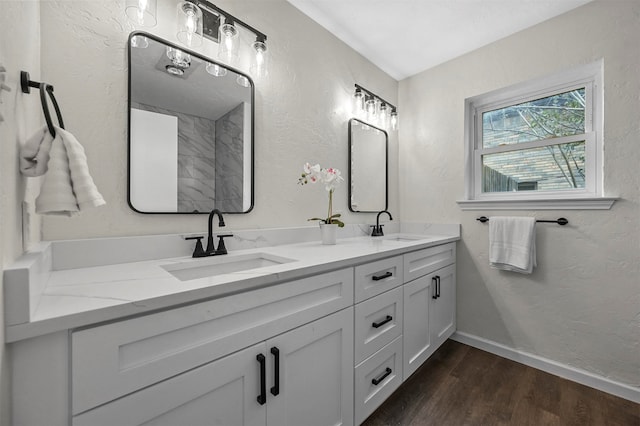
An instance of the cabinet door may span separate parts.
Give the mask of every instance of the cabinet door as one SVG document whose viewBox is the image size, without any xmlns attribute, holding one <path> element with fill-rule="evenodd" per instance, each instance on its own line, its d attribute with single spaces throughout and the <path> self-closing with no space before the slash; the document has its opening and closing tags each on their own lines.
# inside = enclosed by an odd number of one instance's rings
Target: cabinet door
<svg viewBox="0 0 640 426">
<path fill-rule="evenodd" d="M 72 422 L 73 426 L 88 425 L 122 426 L 133 425 L 158 426 L 162 425 L 171 426 L 264 426 L 266 421 L 266 405 L 261 405 L 256 401 L 261 389 L 260 376 L 260 364 L 257 359 L 258 354 L 266 355 L 264 342 L 180 375 L 74 417 Z"/>
<path fill-rule="evenodd" d="M 436 290 L 437 298 L 433 299 L 432 331 L 431 336 L 432 342 L 435 348 L 439 347 L 456 329 L 456 287 L 455 264 L 436 271 L 433 275 L 436 280 L 438 288 Z"/>
<path fill-rule="evenodd" d="M 435 295 L 435 282 L 432 275 L 427 275 L 416 279 L 404 285 L 404 303 L 403 358 L 404 359 L 403 374 L 405 381 L 435 350 L 432 340 L 431 327 L 430 321 L 431 317 L 430 313 Z"/>
<path fill-rule="evenodd" d="M 353 425 L 353 307 L 341 311 L 298 328 L 267 341 L 269 390 L 267 394 L 267 424 L 273 426 L 316 426 Z M 272 349 L 277 348 L 278 364 Z"/>
</svg>

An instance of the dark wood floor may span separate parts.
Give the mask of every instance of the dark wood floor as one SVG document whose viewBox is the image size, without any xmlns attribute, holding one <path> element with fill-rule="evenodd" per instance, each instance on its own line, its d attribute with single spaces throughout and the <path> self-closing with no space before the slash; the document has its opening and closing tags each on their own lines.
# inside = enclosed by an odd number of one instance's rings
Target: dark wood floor
<svg viewBox="0 0 640 426">
<path fill-rule="evenodd" d="M 365 421 L 364 426 L 421 426 L 436 425 L 440 426 L 481 425 L 574 425 L 579 426 L 598 425 L 640 426 L 640 405 L 558 377 L 457 342 L 449 340 L 408 380 L 381 406 Z"/>
</svg>

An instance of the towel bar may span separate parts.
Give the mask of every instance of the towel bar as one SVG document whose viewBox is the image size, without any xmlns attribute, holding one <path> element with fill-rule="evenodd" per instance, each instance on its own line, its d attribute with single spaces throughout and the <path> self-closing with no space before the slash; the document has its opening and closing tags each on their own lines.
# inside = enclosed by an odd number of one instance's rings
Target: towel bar
<svg viewBox="0 0 640 426">
<path fill-rule="evenodd" d="M 555 220 L 536 220 L 536 222 L 549 223 L 556 223 L 563 226 L 568 224 L 569 223 L 568 219 L 562 217 Z M 475 219 L 483 223 L 488 222 L 489 218 L 485 216 L 481 216 L 481 217 Z"/>
</svg>

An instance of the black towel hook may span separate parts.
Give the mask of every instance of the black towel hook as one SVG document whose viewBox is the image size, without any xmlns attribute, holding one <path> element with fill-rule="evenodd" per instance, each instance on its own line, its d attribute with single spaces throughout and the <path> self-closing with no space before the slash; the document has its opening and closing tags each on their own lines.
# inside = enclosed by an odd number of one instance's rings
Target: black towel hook
<svg viewBox="0 0 640 426">
<path fill-rule="evenodd" d="M 21 71 L 21 88 L 23 93 L 30 93 L 30 87 L 39 88 L 40 94 L 40 98 L 45 119 L 51 136 L 55 138 L 56 134 L 48 107 L 46 96 L 47 92 L 51 99 L 57 116 L 59 127 L 64 129 L 64 125 L 60 109 L 56 99 L 53 93 L 54 87 L 43 82 L 37 82 L 30 79 L 29 73 L 25 71 Z"/>
</svg>

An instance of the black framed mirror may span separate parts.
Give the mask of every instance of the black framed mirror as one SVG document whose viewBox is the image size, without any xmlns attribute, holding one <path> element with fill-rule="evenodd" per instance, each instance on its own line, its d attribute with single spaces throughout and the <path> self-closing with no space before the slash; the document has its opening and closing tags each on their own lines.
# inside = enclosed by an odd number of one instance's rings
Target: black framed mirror
<svg viewBox="0 0 640 426">
<path fill-rule="evenodd" d="M 383 130 L 353 117 L 348 123 L 349 145 L 349 209 L 353 212 L 377 212 L 388 209 L 388 134 Z"/>
<path fill-rule="evenodd" d="M 249 76 L 206 57 L 145 32 L 132 32 L 129 38 L 128 49 L 129 62 L 128 131 L 129 142 L 128 163 L 128 202 L 131 208 L 140 213 L 209 213 L 214 207 L 225 213 L 248 213 L 254 206 L 254 84 Z"/>
</svg>

